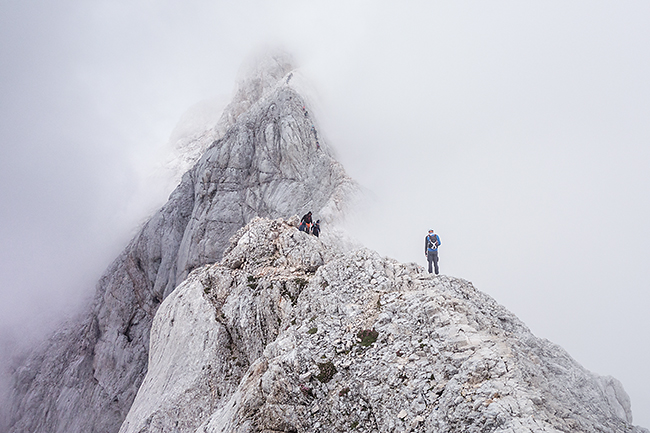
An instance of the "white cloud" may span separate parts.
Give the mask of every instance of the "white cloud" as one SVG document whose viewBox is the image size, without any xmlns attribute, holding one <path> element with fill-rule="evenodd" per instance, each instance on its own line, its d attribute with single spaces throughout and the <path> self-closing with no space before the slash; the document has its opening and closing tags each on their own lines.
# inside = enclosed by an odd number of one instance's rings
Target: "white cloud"
<svg viewBox="0 0 650 433">
<path fill-rule="evenodd" d="M 641 411 L 650 404 L 647 335 L 648 242 L 650 106 L 648 4 L 640 1 L 454 2 L 333 1 L 141 2 L 4 3 L 0 14 L 2 70 L 0 184 L 2 256 L 0 282 L 2 316 L 13 325 L 28 317 L 56 316 L 92 290 L 92 282 L 126 242 L 136 226 L 166 195 L 151 178 L 164 155 L 164 146 L 182 112 L 201 100 L 232 92 L 239 63 L 259 45 L 281 45 L 295 53 L 319 94 L 317 109 L 324 133 L 353 177 L 376 192 L 380 207 L 369 211 L 357 233 L 373 248 L 402 260 L 423 261 L 422 238 L 431 225 L 442 235 L 441 271 L 470 280 L 511 309 L 539 335 L 559 343 L 590 370 L 619 377 L 631 396 L 636 422 L 650 427 L 650 418 Z"/>
</svg>

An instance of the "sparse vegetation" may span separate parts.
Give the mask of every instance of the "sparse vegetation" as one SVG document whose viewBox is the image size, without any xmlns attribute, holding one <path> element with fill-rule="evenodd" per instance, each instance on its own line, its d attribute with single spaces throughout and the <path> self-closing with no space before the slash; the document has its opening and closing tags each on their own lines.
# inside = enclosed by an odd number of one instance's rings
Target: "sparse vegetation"
<svg viewBox="0 0 650 433">
<path fill-rule="evenodd" d="M 337 372 L 334 364 L 330 361 L 323 363 L 318 363 L 317 366 L 319 367 L 320 373 L 316 377 L 320 382 L 325 383 L 329 382 Z"/>
<path fill-rule="evenodd" d="M 295 278 L 294 281 L 297 285 L 300 291 L 304 290 L 304 288 L 308 285 L 308 281 L 302 278 Z"/>
<path fill-rule="evenodd" d="M 379 334 L 376 330 L 372 329 L 373 330 L 362 330 L 357 333 L 357 337 L 361 340 L 359 344 L 364 347 L 368 347 L 372 345 L 377 339 Z"/>
<path fill-rule="evenodd" d="M 300 386 L 300 389 L 303 395 L 307 396 L 305 397 L 309 397 L 313 398 L 314 397 L 312 389 L 308 387 L 309 386 L 303 384 L 303 385 Z"/>
<path fill-rule="evenodd" d="M 316 334 L 318 330 L 318 328 L 317 327 L 313 327 L 306 332 L 309 334 Z"/>
<path fill-rule="evenodd" d="M 298 298 L 300 294 L 308 284 L 308 280 L 301 278 L 296 278 L 292 280 L 294 287 L 290 284 L 288 285 L 286 281 L 282 283 L 282 288 L 281 286 L 280 292 L 282 296 L 289 299 L 294 307 L 297 305 Z"/>
</svg>

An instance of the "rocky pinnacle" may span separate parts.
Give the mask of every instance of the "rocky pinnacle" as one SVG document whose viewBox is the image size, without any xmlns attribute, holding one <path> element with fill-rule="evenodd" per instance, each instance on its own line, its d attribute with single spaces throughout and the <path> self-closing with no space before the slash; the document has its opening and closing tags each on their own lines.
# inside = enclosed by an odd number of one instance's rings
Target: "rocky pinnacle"
<svg viewBox="0 0 650 433">
<path fill-rule="evenodd" d="M 235 99 L 218 125 L 222 130 L 218 140 L 200 144 L 203 154 L 185 175 L 166 203 L 147 223 L 105 272 L 98 283 L 93 303 L 84 314 L 54 334 L 52 338 L 33 352 L 15 372 L 9 432 L 117 432 L 128 411 L 148 369 L 149 338 L 152 320 L 160 304 L 193 269 L 220 260 L 231 236 L 252 219 L 259 216 L 274 218 L 312 211 L 324 221 L 332 221 L 340 216 L 356 188 L 339 163 L 334 160 L 327 145 L 318 134 L 306 100 L 291 86 L 288 62 L 266 59 L 267 68 L 258 68 L 242 82 Z"/>
<path fill-rule="evenodd" d="M 181 165 L 189 167 L 163 207 L 152 216 L 100 279 L 91 306 L 33 351 L 15 371 L 9 432 L 86 433 L 149 433 L 368 432 L 648 432 L 633 425 L 629 399 L 617 379 L 595 375 L 576 363 L 560 346 L 536 337 L 511 313 L 463 279 L 426 274 L 418 265 L 400 263 L 364 248 L 351 248 L 349 241 L 326 230 L 357 197 L 358 188 L 335 159 L 314 118 L 309 102 L 298 90 L 292 64 L 286 57 L 267 57 L 244 78 L 231 103 L 212 129 L 180 142 L 189 149 Z M 310 210 L 323 222 L 325 235 L 319 238 L 297 230 L 299 216 Z"/>
</svg>

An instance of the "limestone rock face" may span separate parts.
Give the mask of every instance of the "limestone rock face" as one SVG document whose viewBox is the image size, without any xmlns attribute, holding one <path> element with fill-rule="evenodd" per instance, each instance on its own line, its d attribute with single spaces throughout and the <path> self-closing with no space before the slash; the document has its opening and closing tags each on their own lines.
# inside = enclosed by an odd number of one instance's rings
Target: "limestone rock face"
<svg viewBox="0 0 650 433">
<path fill-rule="evenodd" d="M 158 309 L 152 330 L 149 370 L 120 432 L 198 432 L 202 433 L 290 431 L 295 432 L 337 431 L 512 432 L 648 432 L 632 425 L 629 400 L 619 382 L 610 377 L 602 378 L 584 369 L 556 344 L 535 337 L 515 316 L 466 281 L 444 276 L 431 276 L 415 264 L 401 264 L 364 248 L 343 252 L 333 240 L 316 238 L 296 230 L 295 221 L 256 219 L 237 232 L 220 263 L 197 268 Z"/>
<path fill-rule="evenodd" d="M 240 71 L 241 78 L 231 101 L 227 104 L 217 122 L 205 125 L 201 128 L 200 124 L 187 128 L 177 136 L 173 133 L 172 144 L 175 149 L 174 158 L 170 164 L 172 169 L 177 175 L 178 179 L 191 168 L 204 153 L 211 143 L 222 138 L 237 121 L 241 115 L 245 113 L 278 85 L 280 81 L 285 80 L 285 84 L 289 84 L 293 75 L 294 64 L 290 56 L 282 52 L 277 52 L 256 57 L 252 57 L 247 64 L 243 65 Z M 183 118 L 180 123 L 192 123 L 196 120 L 200 122 L 200 116 L 190 115 L 191 122 Z"/>
<path fill-rule="evenodd" d="M 167 202 L 144 226 L 140 232 L 107 270 L 99 282 L 94 300 L 87 312 L 58 332 L 16 370 L 9 432 L 116 432 L 128 411 L 147 371 L 151 323 L 160 304 L 193 269 L 220 260 L 231 236 L 253 218 L 259 216 L 274 218 L 306 213 L 309 209 L 326 224 L 340 216 L 356 187 L 333 158 L 326 143 L 318 141 L 314 122 L 307 110 L 305 101 L 282 73 L 290 67 L 285 61 L 271 62 L 272 70 L 265 74 L 263 68 L 255 71 L 265 77 L 261 82 L 252 77 L 242 87 L 251 97 L 242 96 L 225 124 L 228 128 L 219 140 L 201 146 L 208 149 L 186 174 Z M 226 338 L 216 331 L 215 338 Z"/>
</svg>

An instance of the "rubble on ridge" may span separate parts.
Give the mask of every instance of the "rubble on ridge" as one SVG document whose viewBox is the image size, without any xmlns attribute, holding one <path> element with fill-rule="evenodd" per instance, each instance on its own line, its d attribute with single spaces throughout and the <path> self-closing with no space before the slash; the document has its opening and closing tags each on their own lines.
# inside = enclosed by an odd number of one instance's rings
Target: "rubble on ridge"
<svg viewBox="0 0 650 433">
<path fill-rule="evenodd" d="M 345 252 L 326 241 L 298 231 L 290 221 L 257 218 L 235 234 L 221 262 L 195 270 L 161 306 L 153 322 L 149 371 L 120 432 L 161 432 L 176 424 L 178 431 L 203 433 L 281 431 L 308 432 L 324 431 L 523 432 L 643 432 L 647 430 L 631 426 L 629 401 L 619 382 L 612 378 L 602 378 L 581 367 L 559 346 L 534 336 L 514 315 L 464 280 L 445 276 L 432 276 L 415 264 L 403 264 L 364 248 Z"/>
</svg>

